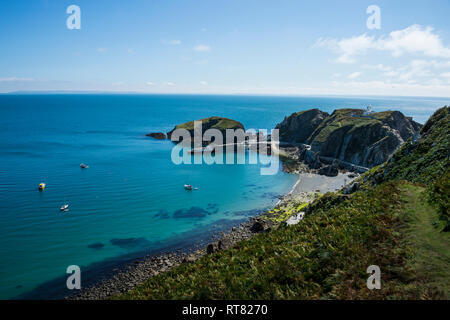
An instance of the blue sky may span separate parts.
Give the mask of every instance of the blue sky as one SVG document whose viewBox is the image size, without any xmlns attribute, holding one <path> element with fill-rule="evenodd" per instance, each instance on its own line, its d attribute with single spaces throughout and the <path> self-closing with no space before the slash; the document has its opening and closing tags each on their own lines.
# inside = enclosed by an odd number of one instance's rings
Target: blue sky
<svg viewBox="0 0 450 320">
<path fill-rule="evenodd" d="M 313 95 L 397 95 L 450 96 L 450 0 L 411 1 L 347 0 L 286 1 L 246 0 L 150 0 L 118 1 L 109 0 L 31 1 L 3 1 L 0 13 L 0 93 L 19 90 L 134 91 L 148 93 L 191 93 Z M 66 8 L 73 3 L 81 8 L 81 30 L 69 30 L 66 26 Z M 365 11 L 370 4 L 381 8 L 381 30 L 369 30 L 365 23 L 369 16 Z"/>
</svg>

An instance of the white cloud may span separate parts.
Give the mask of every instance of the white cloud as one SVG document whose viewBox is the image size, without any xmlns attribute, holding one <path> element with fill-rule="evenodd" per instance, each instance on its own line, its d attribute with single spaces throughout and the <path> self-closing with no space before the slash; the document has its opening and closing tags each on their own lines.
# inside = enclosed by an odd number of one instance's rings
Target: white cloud
<svg viewBox="0 0 450 320">
<path fill-rule="evenodd" d="M 204 86 L 207 86 L 209 84 L 205 81 L 200 81 L 200 84 Z"/>
<path fill-rule="evenodd" d="M 360 77 L 362 73 L 360 72 L 354 72 L 349 75 L 348 76 L 349 79 L 355 79 L 359 77 L 359 75 Z"/>
<path fill-rule="evenodd" d="M 386 77 L 394 77 L 399 75 L 399 73 L 398 71 L 394 71 L 392 67 L 390 66 L 386 66 L 382 64 L 373 65 L 369 65 L 365 64 L 367 65 L 363 65 L 363 68 L 371 70 L 380 71 L 384 73 L 382 74 Z"/>
<path fill-rule="evenodd" d="M 410 83 L 412 82 L 416 82 L 421 79 L 424 79 L 438 76 L 438 73 L 442 72 L 443 69 L 450 68 L 450 61 L 446 61 L 426 60 L 421 59 L 419 60 L 414 60 L 410 61 L 407 65 L 395 68 L 387 66 L 383 66 L 383 68 L 377 69 L 383 71 L 383 76 L 390 78 L 397 78 L 397 80 L 406 82 Z"/>
<path fill-rule="evenodd" d="M 378 70 L 382 71 L 387 72 L 392 70 L 392 67 L 383 65 L 384 64 L 370 65 L 366 65 L 368 64 L 362 66 L 364 67 L 362 68 L 374 70 Z"/>
<path fill-rule="evenodd" d="M 338 53 L 339 55 L 336 61 L 340 63 L 352 63 L 356 62 L 356 57 L 365 54 L 370 50 L 387 51 L 391 53 L 395 58 L 407 54 L 416 54 L 428 57 L 443 58 L 450 58 L 450 48 L 444 45 L 440 36 L 434 33 L 434 29 L 430 26 L 424 27 L 417 25 L 413 25 L 404 29 L 393 31 L 387 36 L 381 36 L 378 38 L 364 34 L 350 38 L 336 39 L 327 39 L 319 38 L 314 45 L 316 47 L 326 47 Z"/>
<path fill-rule="evenodd" d="M 32 78 L 28 78 L 12 77 L 7 77 L 5 78 L 0 78 L 0 82 L 31 82 L 36 80 Z"/>
<path fill-rule="evenodd" d="M 97 52 L 102 53 L 106 52 L 108 49 L 103 47 L 99 47 L 101 48 L 97 48 Z"/>
<path fill-rule="evenodd" d="M 161 42 L 166 45 L 180 45 L 182 43 L 181 40 L 162 40 Z"/>
<path fill-rule="evenodd" d="M 198 45 L 194 47 L 194 50 L 200 52 L 207 52 L 211 51 L 211 47 L 207 45 Z"/>
<path fill-rule="evenodd" d="M 450 85 L 441 83 L 436 83 L 436 81 L 431 81 L 427 83 L 416 83 L 412 82 L 408 83 L 374 80 L 376 81 L 354 81 L 342 82 L 334 81 L 331 88 L 326 89 L 329 93 L 334 91 L 337 94 L 343 93 L 348 94 L 362 94 L 385 95 L 414 96 L 449 96 L 450 89 Z"/>
<path fill-rule="evenodd" d="M 147 84 L 145 85 L 150 86 L 154 86 L 154 83 L 149 81 L 145 83 Z"/>
<path fill-rule="evenodd" d="M 168 81 L 169 82 L 164 82 L 163 85 L 166 86 L 175 86 L 175 83 Z"/>
<path fill-rule="evenodd" d="M 353 56 L 357 55 L 364 54 L 372 45 L 374 41 L 374 37 L 369 37 L 365 34 L 361 35 L 350 38 L 338 40 L 334 39 L 327 39 L 319 38 L 316 42 L 315 47 L 327 47 L 330 49 L 339 53 L 339 57 L 337 58 L 337 62 L 342 63 L 353 63 L 356 61 Z"/>
<path fill-rule="evenodd" d="M 381 39 L 378 42 L 381 49 L 391 51 L 393 55 L 397 57 L 402 55 L 405 53 L 420 53 L 426 56 L 431 57 L 450 58 L 450 49 L 444 46 L 439 35 L 433 33 L 433 28 L 429 26 L 423 28 L 419 25 L 413 25 L 405 29 L 391 32 L 388 39 L 385 40 Z"/>
<path fill-rule="evenodd" d="M 386 71 L 388 72 L 384 72 L 383 75 L 387 77 L 394 77 L 399 76 L 399 72 L 395 71 Z"/>
</svg>

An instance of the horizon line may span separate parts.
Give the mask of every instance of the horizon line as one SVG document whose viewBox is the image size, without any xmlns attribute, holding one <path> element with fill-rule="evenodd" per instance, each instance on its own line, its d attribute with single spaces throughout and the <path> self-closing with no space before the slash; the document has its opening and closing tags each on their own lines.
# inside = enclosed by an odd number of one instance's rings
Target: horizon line
<svg viewBox="0 0 450 320">
<path fill-rule="evenodd" d="M 125 95 L 129 94 L 140 95 L 189 95 L 212 96 L 262 96 L 271 97 L 269 96 L 278 97 L 383 97 L 406 98 L 424 98 L 445 99 L 449 99 L 450 96 L 434 96 L 412 95 L 392 95 L 370 94 L 302 94 L 264 93 L 253 93 L 249 92 L 245 93 L 200 93 L 192 92 L 188 93 L 178 92 L 169 93 L 165 92 L 153 92 L 131 91 L 98 90 L 28 90 L 24 91 L 20 90 L 15 90 L 17 91 L 0 92 L 0 95 L 22 95 L 55 94 L 67 95 L 74 94 L 84 94 L 88 95 L 103 94 L 110 94 Z"/>
</svg>

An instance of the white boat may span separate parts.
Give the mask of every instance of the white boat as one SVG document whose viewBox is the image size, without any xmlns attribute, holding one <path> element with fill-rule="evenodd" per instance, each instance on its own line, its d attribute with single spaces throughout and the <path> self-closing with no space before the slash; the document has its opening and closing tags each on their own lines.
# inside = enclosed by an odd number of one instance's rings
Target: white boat
<svg viewBox="0 0 450 320">
<path fill-rule="evenodd" d="M 184 186 L 185 190 L 192 190 L 193 189 L 192 185 L 188 184 L 185 184 Z"/>
<path fill-rule="evenodd" d="M 81 162 L 80 167 L 84 169 L 86 168 L 89 168 L 89 166 L 88 166 L 83 163 L 82 164 Z"/>
<path fill-rule="evenodd" d="M 61 206 L 60 211 L 68 211 L 69 209 L 69 205 L 67 204 L 65 204 Z"/>
</svg>

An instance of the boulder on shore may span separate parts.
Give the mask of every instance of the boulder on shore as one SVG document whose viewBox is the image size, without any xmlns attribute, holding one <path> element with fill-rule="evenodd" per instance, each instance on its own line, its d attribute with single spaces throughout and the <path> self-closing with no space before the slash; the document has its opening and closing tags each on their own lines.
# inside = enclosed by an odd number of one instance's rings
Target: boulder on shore
<svg viewBox="0 0 450 320">
<path fill-rule="evenodd" d="M 338 175 L 339 173 L 339 164 L 337 160 L 335 159 L 332 164 L 321 168 L 318 173 L 325 176 L 334 177 Z"/>
<path fill-rule="evenodd" d="M 333 177 L 338 176 L 339 171 L 337 167 L 330 165 L 323 167 L 317 172 L 321 175 L 330 176 L 328 177 Z"/>
<path fill-rule="evenodd" d="M 207 254 L 210 254 L 223 250 L 223 244 L 221 240 L 218 241 L 214 243 L 211 243 L 207 245 L 206 250 Z"/>
<path fill-rule="evenodd" d="M 265 221 L 257 219 L 252 225 L 251 224 L 250 231 L 253 233 L 265 232 L 269 232 L 271 228 L 270 227 Z"/>
</svg>

